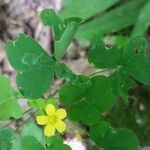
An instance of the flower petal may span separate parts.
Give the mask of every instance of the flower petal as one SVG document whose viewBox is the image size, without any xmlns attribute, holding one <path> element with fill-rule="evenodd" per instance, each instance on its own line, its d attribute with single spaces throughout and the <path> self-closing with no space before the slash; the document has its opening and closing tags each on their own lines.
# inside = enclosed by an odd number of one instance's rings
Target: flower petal
<svg viewBox="0 0 150 150">
<path fill-rule="evenodd" d="M 44 135 L 50 137 L 50 136 L 54 136 L 55 134 L 55 127 L 53 125 L 49 124 L 47 124 L 44 129 Z"/>
<path fill-rule="evenodd" d="M 48 124 L 48 116 L 37 116 L 36 118 L 37 124 L 42 125 Z"/>
<path fill-rule="evenodd" d="M 60 108 L 60 110 L 59 108 L 56 112 L 56 115 L 58 119 L 64 119 L 67 115 L 67 113 L 65 109 Z"/>
<path fill-rule="evenodd" d="M 62 121 L 60 120 L 55 123 L 55 128 L 61 133 L 65 131 L 66 129 L 66 124 Z"/>
<path fill-rule="evenodd" d="M 55 109 L 54 105 L 50 104 L 48 104 L 45 108 L 45 110 L 47 114 L 47 115 L 51 115 L 55 113 Z"/>
</svg>

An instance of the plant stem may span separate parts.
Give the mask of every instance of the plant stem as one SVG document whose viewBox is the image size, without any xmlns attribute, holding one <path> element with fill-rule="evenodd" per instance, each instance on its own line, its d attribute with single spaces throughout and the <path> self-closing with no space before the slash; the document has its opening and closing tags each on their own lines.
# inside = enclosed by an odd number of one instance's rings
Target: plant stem
<svg viewBox="0 0 150 150">
<path fill-rule="evenodd" d="M 87 76 L 90 77 L 91 77 L 95 75 L 109 71 L 111 70 L 109 69 L 104 69 L 93 73 Z"/>
</svg>

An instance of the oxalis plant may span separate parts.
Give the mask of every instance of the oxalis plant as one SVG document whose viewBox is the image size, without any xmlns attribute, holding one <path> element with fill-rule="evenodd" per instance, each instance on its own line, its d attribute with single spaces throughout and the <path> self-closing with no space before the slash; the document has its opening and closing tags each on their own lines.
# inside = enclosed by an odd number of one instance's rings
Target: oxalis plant
<svg viewBox="0 0 150 150">
<path fill-rule="evenodd" d="M 69 127 L 65 120 L 69 120 L 75 123 L 84 123 L 88 128 L 86 132 L 88 137 L 97 145 L 97 149 L 112 150 L 137 150 L 139 143 L 138 139 L 134 133 L 130 129 L 122 128 L 116 129 L 111 126 L 111 124 L 103 119 L 103 114 L 111 109 L 115 104 L 118 97 L 123 97 L 124 103 L 128 103 L 128 90 L 136 85 L 136 82 L 139 81 L 145 84 L 150 84 L 150 60 L 146 55 L 148 44 L 145 38 L 141 37 L 132 37 L 127 44 L 120 48 L 116 47 L 106 48 L 103 42 L 98 39 L 96 40 L 91 40 L 91 48 L 88 53 L 87 58 L 89 63 L 99 71 L 97 71 L 89 76 L 81 75 L 77 75 L 64 63 L 62 63 L 61 59 L 64 55 L 76 32 L 76 31 L 82 20 L 78 18 L 68 18 L 62 21 L 51 8 L 41 11 L 40 18 L 44 25 L 47 26 L 52 27 L 54 39 L 54 54 L 50 55 L 31 37 L 22 33 L 21 33 L 16 41 L 7 41 L 6 46 L 7 56 L 11 66 L 15 69 L 17 74 L 16 79 L 18 90 L 14 90 L 11 86 L 8 78 L 2 75 L 0 77 L 0 120 L 7 120 L 14 117 L 14 121 L 23 117 L 26 112 L 23 113 L 23 108 L 19 105 L 18 100 L 21 98 L 27 98 L 29 107 L 35 111 L 34 116 L 36 124 L 26 126 L 22 134 L 18 134 L 10 129 L 7 128 L 7 125 L 0 128 L 0 149 L 5 150 L 13 150 L 17 149 L 22 150 L 46 150 L 70 150 L 71 148 L 62 141 L 62 136 Z M 54 94 L 48 95 L 46 99 L 43 96 L 49 89 L 52 85 L 55 78 L 62 79 L 66 81 L 60 88 L 59 92 L 59 101 L 54 99 Z M 112 71 L 109 76 L 100 75 L 101 71 Z M 41 127 L 44 132 L 39 132 Z M 36 128 L 34 132 L 31 129 Z"/>
</svg>

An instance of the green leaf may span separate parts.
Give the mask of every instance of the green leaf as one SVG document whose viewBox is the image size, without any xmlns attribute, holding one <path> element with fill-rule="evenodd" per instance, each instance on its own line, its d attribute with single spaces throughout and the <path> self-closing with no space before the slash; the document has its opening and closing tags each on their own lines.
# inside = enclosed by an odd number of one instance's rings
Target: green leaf
<svg viewBox="0 0 150 150">
<path fill-rule="evenodd" d="M 150 84 L 150 58 L 147 56 L 146 55 L 148 44 L 145 38 L 138 37 L 131 39 L 131 40 L 127 46 L 124 53 L 124 59 L 123 66 L 125 71 L 131 76 L 135 79 L 145 84 Z"/>
<path fill-rule="evenodd" d="M 40 18 L 42 21 L 44 25 L 48 26 L 53 27 L 54 35 L 56 40 L 59 40 L 62 35 L 62 34 L 64 30 L 63 24 L 62 22 L 56 14 L 54 10 L 50 9 L 44 9 L 40 14 Z"/>
<path fill-rule="evenodd" d="M 146 84 L 150 84 L 150 78 L 149 80 L 150 72 L 148 68 L 150 68 L 150 62 L 149 57 L 146 56 L 147 48 L 148 45 L 146 40 L 142 37 L 133 37 L 135 38 L 131 39 L 125 47 L 120 49 L 114 47 L 109 49 L 104 48 L 104 46 L 99 43 L 95 45 L 93 45 L 93 49 L 90 50 L 88 54 L 88 59 L 89 63 L 93 64 L 96 68 L 101 69 L 107 68 L 111 69 L 113 68 L 114 69 L 114 73 L 110 75 L 110 78 L 112 82 L 113 86 L 113 91 L 115 95 L 116 96 L 120 96 L 124 98 L 127 103 L 128 93 L 128 89 L 133 87 L 135 84 L 133 80 L 134 79 L 135 79 L 142 82 Z"/>
<path fill-rule="evenodd" d="M 91 86 L 89 87 L 84 88 L 70 84 L 63 86 L 60 90 L 60 98 L 63 103 L 69 106 L 69 111 L 68 109 L 69 115 L 69 117 L 73 120 L 78 121 L 82 121 L 89 124 L 92 124 L 98 121 L 100 117 L 100 114 L 107 111 L 108 110 L 112 107 L 115 101 L 115 98 L 112 91 L 112 86 L 110 81 L 109 78 L 102 76 L 97 76 L 90 79 L 91 81 Z M 80 111 L 80 115 L 78 115 L 79 113 Z"/>
<path fill-rule="evenodd" d="M 125 102 L 128 102 L 128 90 L 133 87 L 134 87 L 135 83 L 128 75 L 123 69 L 119 69 L 121 70 L 118 70 L 110 76 L 113 86 L 114 95 L 117 97 L 119 96 L 122 97 Z"/>
<path fill-rule="evenodd" d="M 22 108 L 20 106 L 17 102 L 15 97 L 14 96 L 13 90 L 11 88 L 10 82 L 8 78 L 4 76 L 1 75 L 0 78 L 0 86 L 1 84 L 0 93 L 0 120 L 6 120 L 10 118 L 11 117 L 17 118 L 17 119 L 21 117 L 23 112 L 22 113 Z"/>
<path fill-rule="evenodd" d="M 64 144 L 63 145 L 63 141 L 62 138 L 61 138 L 57 136 L 52 136 L 54 137 L 47 138 L 47 142 L 48 150 L 71 150 L 71 149 L 68 145 Z"/>
<path fill-rule="evenodd" d="M 21 142 L 22 150 L 28 150 L 32 149 L 39 150 L 45 150 L 45 149 L 40 143 L 34 136 L 26 136 L 21 138 Z"/>
<path fill-rule="evenodd" d="M 40 97 L 46 92 L 52 81 L 54 76 L 55 68 L 54 69 L 55 62 L 53 58 L 49 56 L 37 42 L 30 37 L 25 35 L 26 34 L 20 34 L 18 39 L 14 42 L 12 41 L 8 41 L 6 46 L 8 59 L 13 68 L 17 69 L 17 81 L 16 81 L 19 88 L 21 90 L 25 97 L 34 99 Z"/>
<path fill-rule="evenodd" d="M 150 16 L 149 18 L 150 10 L 150 1 L 147 1 L 147 2 L 143 7 L 140 12 L 138 19 L 134 27 L 132 34 L 132 36 L 143 36 L 143 35 L 146 31 L 148 28 L 150 24 Z"/>
<path fill-rule="evenodd" d="M 112 149 L 117 150 L 137 150 L 138 146 L 139 143 L 137 138 L 133 132 L 131 130 L 127 129 L 119 129 L 117 130 L 115 131 L 117 132 L 113 132 L 113 131 L 105 137 L 103 144 L 102 144 L 105 150 L 114 150 Z"/>
<path fill-rule="evenodd" d="M 91 1 L 89 0 L 75 0 L 70 2 L 70 0 L 68 1 L 67 2 L 68 5 L 60 12 L 59 16 L 64 19 L 64 18 L 73 17 L 79 17 L 83 19 L 86 19 L 95 15 L 95 14 L 103 12 L 103 11 L 117 3 L 120 0 L 93 0 L 91 4 Z"/>
<path fill-rule="evenodd" d="M 92 85 L 88 90 L 85 97 L 90 103 L 91 104 L 95 106 L 101 113 L 104 112 L 108 111 L 113 105 L 115 102 L 115 98 L 112 92 L 112 85 L 109 78 L 108 78 L 104 76 L 98 76 L 91 78 L 91 81 Z"/>
<path fill-rule="evenodd" d="M 60 19 L 52 9 L 46 9 L 41 12 L 40 17 L 43 23 L 48 26 L 53 27 L 53 28 L 55 39 L 56 40 L 54 44 L 54 54 L 56 59 L 59 60 L 60 60 L 62 56 L 63 56 L 67 49 L 67 48 L 71 42 L 79 24 L 80 20 L 79 18 L 67 18 L 64 22 L 60 20 Z"/>
<path fill-rule="evenodd" d="M 99 122 L 98 124 L 91 126 L 90 131 L 90 136 L 95 142 L 97 144 L 101 147 L 105 149 L 106 150 L 137 150 L 138 145 L 139 143 L 137 138 L 133 132 L 131 130 L 127 129 L 119 129 L 115 130 L 111 129 L 111 127 L 109 123 L 105 122 Z"/>
<path fill-rule="evenodd" d="M 103 140 L 106 135 L 111 131 L 111 126 L 108 122 L 102 121 L 100 122 L 99 122 L 96 124 L 91 126 L 90 129 L 90 136 L 91 138 L 96 144 L 101 145 L 99 144 L 103 143 Z"/>
<path fill-rule="evenodd" d="M 5 128 L 6 129 L 0 129 L 0 149 L 3 150 L 8 150 L 12 149 L 12 142 L 15 135 L 13 131 L 9 129 Z"/>
<path fill-rule="evenodd" d="M 120 63 L 121 62 L 122 50 L 115 47 L 108 49 L 105 48 L 103 43 L 101 42 L 100 42 L 93 46 L 93 47 L 88 53 L 88 59 L 89 63 L 91 63 L 97 68 L 102 68 L 100 69 L 107 68 L 116 68 Z"/>
<path fill-rule="evenodd" d="M 136 22 L 139 14 L 139 12 L 143 6 L 145 4 L 146 0 L 137 0 L 139 1 L 133 0 L 135 1 L 128 2 L 128 3 L 113 9 L 103 14 L 88 22 L 83 24 L 79 27 L 75 37 L 80 39 L 83 40 L 87 40 L 95 39 L 96 35 L 106 34 L 110 34 L 119 31 L 132 25 Z M 92 4 L 95 6 L 95 3 Z"/>
<path fill-rule="evenodd" d="M 63 85 L 60 90 L 59 92 L 60 100 L 62 100 L 63 103 L 67 105 L 70 105 L 74 103 L 78 102 L 78 100 L 82 99 L 82 97 L 86 94 L 87 88 L 83 88 L 76 86 L 75 86 L 71 84 L 65 84 L 67 85 Z"/>
<path fill-rule="evenodd" d="M 61 40 L 56 41 L 54 45 L 54 54 L 56 59 L 59 60 L 60 60 L 60 59 L 64 54 L 66 52 L 67 48 L 70 44 L 76 32 L 77 28 L 79 24 L 77 21 L 72 21 L 68 23 L 65 29 L 65 30 L 62 35 L 60 39 Z"/>
<path fill-rule="evenodd" d="M 96 123 L 99 119 L 100 121 L 101 116 L 100 118 L 100 113 L 98 109 L 94 106 L 90 104 L 87 100 L 83 98 L 84 99 L 82 99 L 79 101 L 70 106 L 69 110 L 68 111 L 68 117 L 74 121 L 81 121 L 85 123 L 90 124 L 90 125 Z"/>
</svg>

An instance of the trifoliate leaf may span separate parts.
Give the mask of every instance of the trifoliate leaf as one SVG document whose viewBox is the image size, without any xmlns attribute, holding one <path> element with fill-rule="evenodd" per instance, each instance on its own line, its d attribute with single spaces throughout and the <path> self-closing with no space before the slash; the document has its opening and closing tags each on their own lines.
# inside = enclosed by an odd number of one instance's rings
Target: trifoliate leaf
<svg viewBox="0 0 150 150">
<path fill-rule="evenodd" d="M 63 24 L 62 22 L 56 14 L 54 10 L 50 9 L 45 9 L 41 12 L 40 16 L 40 20 L 41 19 L 44 25 L 48 26 L 53 27 L 54 35 L 56 40 L 59 40 L 62 35 L 62 34 L 64 30 Z"/>
<path fill-rule="evenodd" d="M 88 52 L 88 61 L 92 64 L 98 69 L 111 68 L 109 69 L 114 68 L 115 72 L 110 76 L 112 80 L 113 85 L 113 92 L 114 90 L 116 96 L 120 96 L 125 98 L 126 99 L 127 99 L 128 89 L 134 86 L 135 85 L 133 79 L 132 81 L 133 78 L 146 84 L 150 84 L 150 78 L 149 80 L 150 72 L 150 68 L 150 60 L 146 55 L 147 45 L 147 41 L 142 37 L 136 37 L 132 39 L 131 39 L 128 44 L 124 48 L 120 49 L 115 48 L 107 49 L 100 43 L 98 43 L 92 47 L 94 48 Z"/>
<path fill-rule="evenodd" d="M 65 19 L 64 21 L 60 20 L 60 19 L 52 9 L 46 9 L 41 12 L 40 17 L 42 21 L 45 25 L 53 27 L 53 28 L 55 39 L 56 40 L 54 44 L 54 54 L 56 59 L 59 60 L 60 60 L 62 56 L 63 56 L 72 40 L 74 35 L 76 31 L 80 21 L 82 21 L 78 18 L 73 18 L 75 17 Z"/>
<path fill-rule="evenodd" d="M 71 150 L 71 149 L 68 145 L 64 144 L 63 145 L 63 141 L 62 138 L 61 138 L 57 136 L 52 136 L 54 137 L 47 138 L 47 144 L 48 150 Z"/>
<path fill-rule="evenodd" d="M 138 144 L 138 140 L 134 133 L 131 130 L 127 129 L 121 129 L 113 130 L 110 125 L 109 123 L 105 122 L 99 122 L 99 123 L 92 126 L 91 125 L 90 132 L 90 136 L 95 142 L 97 144 L 102 148 L 104 148 L 104 150 L 137 150 Z"/>
<path fill-rule="evenodd" d="M 143 38 L 136 37 L 131 40 L 127 46 L 124 53 L 124 57 L 123 66 L 125 71 L 131 76 L 135 79 L 145 84 L 150 84 L 150 58 L 147 56 L 146 55 L 148 45 L 146 40 Z"/>
<path fill-rule="evenodd" d="M 115 131 L 113 131 L 104 138 L 104 142 L 102 143 L 102 147 L 103 146 L 105 150 L 114 150 L 112 149 L 117 150 L 137 150 L 138 146 L 139 143 L 137 138 L 133 132 L 131 130 L 127 129 L 119 129 Z"/>
<path fill-rule="evenodd" d="M 115 68 L 119 65 L 121 60 L 122 52 L 120 49 L 113 47 L 115 48 L 107 49 L 105 48 L 103 43 L 101 42 L 97 43 L 99 44 L 94 45 L 92 49 L 89 51 L 88 55 L 88 59 L 89 63 L 94 65 L 97 68 L 102 68 L 100 69 L 107 68 Z"/>
<path fill-rule="evenodd" d="M 128 90 L 133 87 L 134 87 L 135 83 L 128 75 L 123 69 L 119 69 L 121 70 L 118 70 L 115 72 L 110 76 L 113 86 L 114 95 L 117 97 L 119 96 L 122 97 L 125 102 L 128 102 Z"/>
<path fill-rule="evenodd" d="M 41 97 L 47 90 L 53 79 L 55 68 L 54 69 L 55 62 L 53 58 L 49 56 L 37 42 L 30 37 L 25 35 L 26 34 L 20 34 L 18 39 L 14 42 L 12 41 L 8 41 L 7 44 L 7 53 L 9 61 L 13 68 L 17 69 L 17 81 L 16 81 L 19 88 L 21 90 L 25 97 L 29 98 L 33 98 L 33 99 Z"/>
<path fill-rule="evenodd" d="M 69 107 L 68 114 L 71 119 L 77 121 L 82 121 L 89 124 L 93 124 L 93 123 L 97 122 L 100 117 L 100 114 L 107 111 L 108 110 L 112 107 L 115 101 L 115 98 L 113 94 L 111 82 L 110 82 L 109 78 L 102 76 L 97 76 L 90 79 L 91 83 L 91 86 L 89 87 L 84 88 L 70 84 L 63 86 L 60 90 L 60 97 L 61 101 Z M 79 113 L 80 111 L 80 115 L 78 115 Z"/>
<path fill-rule="evenodd" d="M 23 112 L 22 113 L 22 108 L 20 106 L 17 102 L 17 101 L 14 96 L 13 90 L 11 88 L 10 82 L 8 78 L 4 76 L 1 75 L 0 78 L 0 86 L 1 84 L 0 93 L 0 120 L 6 120 L 10 118 L 10 117 L 19 118 L 21 117 Z"/>
<path fill-rule="evenodd" d="M 99 119 L 100 121 L 100 113 L 98 109 L 87 101 L 87 99 L 83 99 L 85 98 L 82 99 L 76 103 L 75 103 L 72 105 L 70 107 L 68 111 L 68 117 L 74 121 L 81 121 L 88 124 L 93 124 L 97 122 Z"/>
<path fill-rule="evenodd" d="M 91 81 L 92 85 L 88 90 L 85 97 L 89 102 L 89 103 L 93 105 L 102 113 L 107 111 L 112 107 L 115 102 L 115 98 L 113 94 L 112 87 L 112 83 L 111 85 L 110 79 L 104 76 L 96 76 L 92 78 L 91 77 Z"/>
</svg>

